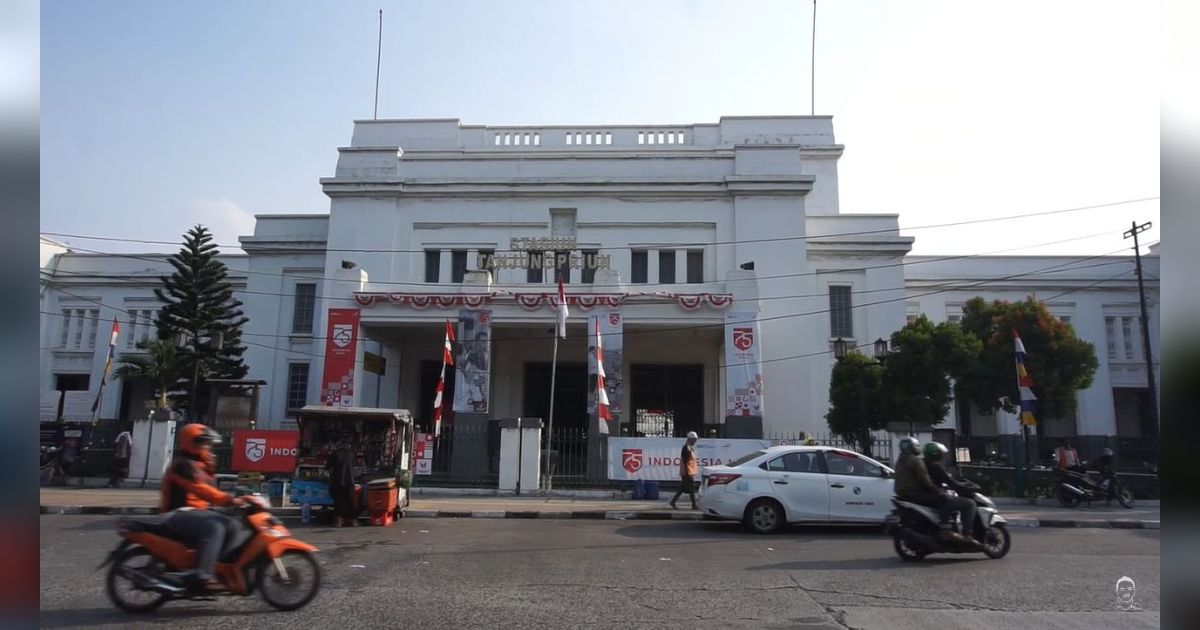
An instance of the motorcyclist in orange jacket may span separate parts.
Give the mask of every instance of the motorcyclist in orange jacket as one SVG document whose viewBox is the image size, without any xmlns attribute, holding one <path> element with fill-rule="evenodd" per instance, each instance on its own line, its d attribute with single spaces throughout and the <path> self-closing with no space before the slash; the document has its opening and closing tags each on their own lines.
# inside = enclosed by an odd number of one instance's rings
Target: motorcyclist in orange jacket
<svg viewBox="0 0 1200 630">
<path fill-rule="evenodd" d="M 236 503 L 234 497 L 218 489 L 214 484 L 215 462 L 211 447 L 222 442 L 220 435 L 204 424 L 195 423 L 184 426 L 179 435 L 180 452 L 171 463 L 163 478 L 160 502 L 160 512 L 168 515 L 166 526 L 183 542 L 197 552 L 197 567 L 182 576 L 191 591 L 219 590 L 220 584 L 215 579 L 213 571 L 221 553 L 240 525 L 231 518 L 209 509 L 212 505 L 225 506 Z"/>
</svg>

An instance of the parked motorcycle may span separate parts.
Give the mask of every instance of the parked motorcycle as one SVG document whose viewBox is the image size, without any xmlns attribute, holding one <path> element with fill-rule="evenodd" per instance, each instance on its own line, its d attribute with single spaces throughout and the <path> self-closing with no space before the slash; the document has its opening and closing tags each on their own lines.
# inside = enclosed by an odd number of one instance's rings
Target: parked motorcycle
<svg viewBox="0 0 1200 630">
<path fill-rule="evenodd" d="M 268 503 L 259 495 L 241 496 L 241 505 L 220 510 L 234 517 L 244 526 L 224 551 L 215 567 L 215 577 L 226 590 L 198 595 L 190 593 L 182 583 L 182 572 L 195 568 L 196 554 L 176 539 L 165 526 L 168 515 L 122 519 L 117 527 L 122 541 L 99 568 L 112 564 L 106 576 L 107 595 L 118 608 L 131 613 L 151 612 L 171 600 L 208 600 L 225 595 L 250 596 L 257 592 L 270 605 L 279 610 L 295 610 L 308 604 L 318 593 L 322 573 L 314 554 L 316 547 L 292 538 L 288 530 L 267 511 Z"/>
<path fill-rule="evenodd" d="M 1125 487 L 1115 475 L 1103 481 L 1097 482 L 1088 473 L 1072 470 L 1056 470 L 1054 485 L 1055 496 L 1063 507 L 1074 508 L 1084 501 L 1089 502 L 1102 500 L 1109 502 L 1115 498 L 1122 506 L 1128 509 L 1133 507 L 1134 499 L 1132 491 Z"/>
<path fill-rule="evenodd" d="M 896 509 L 885 520 L 885 531 L 893 536 L 895 550 L 901 559 L 907 561 L 920 560 L 931 553 L 983 553 L 993 559 L 1003 558 L 1010 550 L 1011 538 L 1007 528 L 1007 522 L 998 512 L 993 501 L 977 491 L 979 487 L 969 484 L 975 491 L 972 497 L 977 506 L 976 515 L 973 523 L 963 524 L 957 516 L 954 528 L 964 539 L 941 539 L 941 516 L 938 510 L 894 497 L 892 502 Z M 958 496 L 952 491 L 946 491 L 949 496 Z"/>
</svg>

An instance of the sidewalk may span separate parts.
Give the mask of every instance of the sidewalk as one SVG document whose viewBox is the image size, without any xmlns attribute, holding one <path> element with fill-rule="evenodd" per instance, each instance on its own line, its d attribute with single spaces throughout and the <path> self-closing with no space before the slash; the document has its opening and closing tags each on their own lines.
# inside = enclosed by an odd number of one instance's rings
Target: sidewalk
<svg viewBox="0 0 1200 630">
<path fill-rule="evenodd" d="M 634 520 L 703 520 L 701 512 L 686 509 L 672 510 L 667 504 L 667 497 L 657 501 L 643 501 L 574 497 L 528 497 L 470 496 L 456 494 L 452 496 L 414 496 L 406 513 L 409 518 L 526 518 Z M 1159 529 L 1160 511 L 1158 506 L 1136 506 L 1132 509 L 1097 506 L 1069 509 L 1053 506 L 1013 504 L 997 506 L 1012 527 L 1069 527 Z M 41 514 L 154 514 L 157 510 L 158 490 L 119 489 L 41 488 Z M 289 506 L 272 510 L 281 517 L 299 517 L 299 506 Z M 683 497 L 681 507 L 687 503 Z"/>
</svg>

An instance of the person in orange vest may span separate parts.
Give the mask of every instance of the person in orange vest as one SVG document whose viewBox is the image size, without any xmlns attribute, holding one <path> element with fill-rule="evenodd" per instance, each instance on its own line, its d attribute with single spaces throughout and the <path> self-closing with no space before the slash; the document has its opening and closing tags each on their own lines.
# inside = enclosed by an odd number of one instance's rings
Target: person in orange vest
<svg viewBox="0 0 1200 630">
<path fill-rule="evenodd" d="M 698 440 L 698 434 L 693 431 L 687 433 L 687 440 L 681 451 L 680 471 L 681 483 L 680 487 L 671 500 L 670 505 L 673 509 L 677 509 L 676 501 L 685 491 L 690 496 L 692 510 L 697 508 L 695 477 L 698 473 L 698 463 L 695 452 L 694 446 Z"/>
<path fill-rule="evenodd" d="M 1086 469 L 1082 465 L 1080 458 L 1070 439 L 1066 438 L 1056 451 L 1056 460 L 1057 466 L 1060 470 L 1086 473 Z"/>
</svg>

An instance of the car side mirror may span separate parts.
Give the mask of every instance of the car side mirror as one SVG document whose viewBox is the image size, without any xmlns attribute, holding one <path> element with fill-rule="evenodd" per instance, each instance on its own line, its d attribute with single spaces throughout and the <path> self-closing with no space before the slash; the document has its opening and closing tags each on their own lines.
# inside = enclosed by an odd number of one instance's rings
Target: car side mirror
<svg viewBox="0 0 1200 630">
<path fill-rule="evenodd" d="M 894 472 L 887 469 L 883 469 L 882 473 L 882 477 L 886 479 L 891 479 L 895 476 Z"/>
</svg>

